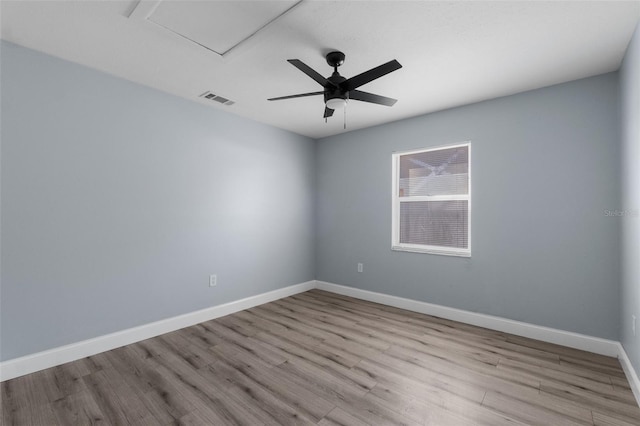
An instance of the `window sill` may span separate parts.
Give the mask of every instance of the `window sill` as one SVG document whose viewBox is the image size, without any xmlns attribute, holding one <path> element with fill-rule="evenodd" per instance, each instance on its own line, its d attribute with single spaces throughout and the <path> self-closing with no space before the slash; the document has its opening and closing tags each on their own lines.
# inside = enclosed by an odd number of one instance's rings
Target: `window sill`
<svg viewBox="0 0 640 426">
<path fill-rule="evenodd" d="M 415 253 L 432 254 L 450 256 L 458 257 L 462 257 L 471 258 L 471 251 L 454 251 L 439 249 L 424 248 L 418 247 L 396 246 L 392 246 L 391 249 L 392 251 L 413 252 Z"/>
</svg>

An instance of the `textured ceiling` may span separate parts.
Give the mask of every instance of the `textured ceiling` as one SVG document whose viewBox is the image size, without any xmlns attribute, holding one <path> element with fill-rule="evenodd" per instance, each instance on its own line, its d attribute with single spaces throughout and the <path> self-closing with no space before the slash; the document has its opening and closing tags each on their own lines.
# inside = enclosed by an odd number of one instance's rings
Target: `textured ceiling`
<svg viewBox="0 0 640 426">
<path fill-rule="evenodd" d="M 347 109 L 347 130 L 367 127 L 461 105 L 617 70 L 640 15 L 640 1 L 602 1 L 509 1 L 495 2 L 473 1 L 296 1 L 281 2 L 105 1 L 1 1 L 1 38 L 219 109 L 315 138 L 344 132 L 342 113 L 324 122 L 322 96 L 270 102 L 266 98 L 322 90 L 320 86 L 285 60 L 298 58 L 327 77 L 332 73 L 323 56 L 335 48 L 346 53 L 346 62 L 339 70 L 346 78 L 396 58 L 404 67 L 360 89 L 399 99 L 393 108 L 351 101 Z M 229 107 L 197 97 L 207 90 L 236 102 Z"/>
</svg>

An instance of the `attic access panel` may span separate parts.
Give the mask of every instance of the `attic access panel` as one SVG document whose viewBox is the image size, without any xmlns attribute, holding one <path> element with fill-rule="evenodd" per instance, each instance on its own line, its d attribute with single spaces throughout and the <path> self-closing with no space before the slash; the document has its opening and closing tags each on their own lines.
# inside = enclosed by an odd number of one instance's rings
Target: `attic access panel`
<svg viewBox="0 0 640 426">
<path fill-rule="evenodd" d="M 161 1 L 146 19 L 174 33 L 206 48 L 222 56 L 227 53 L 296 6 L 301 0 L 279 0 L 237 1 Z"/>
</svg>

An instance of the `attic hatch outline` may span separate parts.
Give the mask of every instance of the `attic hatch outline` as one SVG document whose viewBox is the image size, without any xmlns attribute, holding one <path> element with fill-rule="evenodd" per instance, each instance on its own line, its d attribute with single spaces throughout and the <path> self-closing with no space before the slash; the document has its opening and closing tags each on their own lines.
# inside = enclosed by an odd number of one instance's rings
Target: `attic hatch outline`
<svg viewBox="0 0 640 426">
<path fill-rule="evenodd" d="M 299 0 L 285 10 L 268 21 L 251 33 L 223 52 L 218 52 L 207 46 L 195 40 L 168 27 L 150 19 L 153 14 L 159 6 L 164 0 L 140 0 L 130 13 L 128 18 L 142 20 L 164 29 L 177 36 L 220 56 L 224 58 L 272 25 L 274 22 L 278 21 L 293 10 L 302 4 L 304 0 Z"/>
</svg>

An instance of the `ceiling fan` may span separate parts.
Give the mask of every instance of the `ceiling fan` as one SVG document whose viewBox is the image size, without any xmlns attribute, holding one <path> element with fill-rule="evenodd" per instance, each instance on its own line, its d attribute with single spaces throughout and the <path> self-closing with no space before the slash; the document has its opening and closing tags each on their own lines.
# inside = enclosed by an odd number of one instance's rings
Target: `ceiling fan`
<svg viewBox="0 0 640 426">
<path fill-rule="evenodd" d="M 332 75 L 326 78 L 298 59 L 291 59 L 287 61 L 321 85 L 325 89 L 321 91 L 286 96 L 267 99 L 271 101 L 280 100 L 319 95 L 324 95 L 325 108 L 323 118 L 331 117 L 336 109 L 345 107 L 348 100 L 355 100 L 388 106 L 394 105 L 398 100 L 362 91 L 356 89 L 361 86 L 403 67 L 396 59 L 347 79 L 338 73 L 338 67 L 344 63 L 345 54 L 334 50 L 326 55 L 326 62 L 335 69 Z"/>
</svg>

